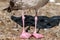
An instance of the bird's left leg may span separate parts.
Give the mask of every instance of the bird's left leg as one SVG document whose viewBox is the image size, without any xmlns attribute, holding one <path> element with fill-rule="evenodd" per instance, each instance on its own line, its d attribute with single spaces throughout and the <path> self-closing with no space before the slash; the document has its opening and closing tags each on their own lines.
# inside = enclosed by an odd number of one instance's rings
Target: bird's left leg
<svg viewBox="0 0 60 40">
<path fill-rule="evenodd" d="M 33 36 L 36 38 L 43 38 L 43 35 L 41 34 L 39 34 L 35 31 L 37 31 L 36 28 L 37 30 L 36 26 L 37 28 L 37 20 L 38 22 L 37 14 L 37 10 L 35 9 L 36 14 L 35 17 L 35 29 L 33 33 Z"/>
</svg>

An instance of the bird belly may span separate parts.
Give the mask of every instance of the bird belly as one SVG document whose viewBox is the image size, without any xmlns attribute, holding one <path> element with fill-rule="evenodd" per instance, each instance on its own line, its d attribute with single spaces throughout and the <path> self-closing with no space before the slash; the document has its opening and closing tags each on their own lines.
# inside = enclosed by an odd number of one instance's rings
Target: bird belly
<svg viewBox="0 0 60 40">
<path fill-rule="evenodd" d="M 31 7 L 36 6 L 38 4 L 39 0 L 22 0 L 23 4 L 27 5 Z"/>
</svg>

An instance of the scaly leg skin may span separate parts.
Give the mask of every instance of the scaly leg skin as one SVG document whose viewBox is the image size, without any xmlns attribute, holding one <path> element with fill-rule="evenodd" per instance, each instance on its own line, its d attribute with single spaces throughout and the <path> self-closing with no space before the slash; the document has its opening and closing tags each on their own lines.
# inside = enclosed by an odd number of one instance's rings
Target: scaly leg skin
<svg viewBox="0 0 60 40">
<path fill-rule="evenodd" d="M 36 31 L 37 21 L 37 13 L 36 11 L 35 22 L 35 31 L 33 32 L 33 36 L 36 38 L 43 38 L 43 35 L 42 34 L 38 34 Z"/>
<path fill-rule="evenodd" d="M 20 38 L 25 39 L 27 39 L 31 37 L 31 34 L 25 31 L 24 26 L 24 20 L 25 18 L 23 13 L 22 12 L 22 16 L 23 26 L 23 30 L 21 36 L 20 34 Z"/>
</svg>

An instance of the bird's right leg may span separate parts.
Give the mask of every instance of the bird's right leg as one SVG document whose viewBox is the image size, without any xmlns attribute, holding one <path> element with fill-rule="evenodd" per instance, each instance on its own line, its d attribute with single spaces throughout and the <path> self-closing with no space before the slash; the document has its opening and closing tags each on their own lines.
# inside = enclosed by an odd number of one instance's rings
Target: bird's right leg
<svg viewBox="0 0 60 40">
<path fill-rule="evenodd" d="M 22 35 L 21 33 L 20 38 L 26 38 L 24 39 L 29 38 L 30 38 L 31 34 L 25 31 L 25 29 L 24 24 L 25 26 L 24 21 L 25 23 L 24 19 L 25 21 L 24 13 L 23 11 L 22 15 L 22 19 L 23 25 Z"/>
</svg>

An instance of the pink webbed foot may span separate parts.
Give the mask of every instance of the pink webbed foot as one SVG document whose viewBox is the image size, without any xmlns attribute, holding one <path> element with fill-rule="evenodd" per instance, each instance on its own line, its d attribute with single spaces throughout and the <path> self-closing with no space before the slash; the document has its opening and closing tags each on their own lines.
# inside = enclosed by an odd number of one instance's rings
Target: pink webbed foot
<svg viewBox="0 0 60 40">
<path fill-rule="evenodd" d="M 22 32 L 22 35 L 21 33 L 20 38 L 25 39 L 27 39 L 31 37 L 31 34 L 26 32 Z"/>
<path fill-rule="evenodd" d="M 40 39 L 38 38 L 43 38 L 44 36 L 42 34 L 34 33 L 33 34 L 34 37 Z"/>
</svg>

